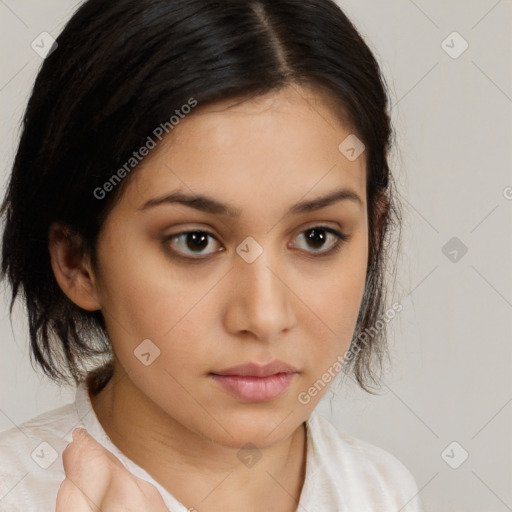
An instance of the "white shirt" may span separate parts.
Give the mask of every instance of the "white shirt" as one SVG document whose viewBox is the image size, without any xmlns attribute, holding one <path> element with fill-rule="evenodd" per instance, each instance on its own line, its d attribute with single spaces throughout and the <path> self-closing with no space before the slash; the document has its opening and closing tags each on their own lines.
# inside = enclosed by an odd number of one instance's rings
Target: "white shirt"
<svg viewBox="0 0 512 512">
<path fill-rule="evenodd" d="M 306 422 L 307 432 L 307 455 L 305 480 L 297 510 L 311 512 L 424 512 L 414 477 L 399 460 L 385 450 L 340 431 L 314 410 Z M 111 441 L 103 429 L 91 405 L 86 383 L 82 382 L 77 388 L 75 402 L 42 414 L 13 428 L 0 433 L 0 512 L 55 512 L 56 498 L 61 483 L 65 477 L 61 455 L 68 443 L 72 441 L 72 431 L 77 427 L 84 427 L 93 438 L 116 456 L 131 473 L 156 486 L 170 512 L 188 512 L 187 508 L 148 474 L 145 470 L 123 454 Z"/>
</svg>

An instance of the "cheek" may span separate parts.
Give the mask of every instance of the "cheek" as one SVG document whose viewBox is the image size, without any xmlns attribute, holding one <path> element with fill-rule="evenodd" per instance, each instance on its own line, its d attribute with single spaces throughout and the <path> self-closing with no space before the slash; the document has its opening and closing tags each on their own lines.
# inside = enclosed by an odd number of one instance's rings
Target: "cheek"
<svg viewBox="0 0 512 512">
<path fill-rule="evenodd" d="M 180 298 L 183 294 L 179 287 L 179 283 L 170 272 L 170 265 L 164 266 L 165 256 L 155 240 L 149 241 L 139 235 L 111 227 L 108 232 L 107 228 L 99 244 L 98 257 L 101 269 L 100 284 L 100 300 L 104 309 L 130 332 L 137 332 L 138 336 L 156 336 L 155 322 L 158 318 L 167 325 L 171 323 L 174 312 L 180 309 Z M 176 281 L 178 286 L 169 286 Z"/>
<path fill-rule="evenodd" d="M 367 265 L 367 244 L 362 233 L 341 256 L 339 262 L 329 274 L 316 283 L 316 293 L 310 293 L 306 302 L 311 311 L 307 313 L 312 320 L 308 323 L 304 321 L 304 325 L 309 325 L 308 339 L 315 341 L 311 345 L 320 365 L 334 361 L 339 354 L 343 354 L 348 349 L 353 336 L 364 293 Z"/>
<path fill-rule="evenodd" d="M 101 273 L 100 298 L 108 332 L 117 355 L 125 367 L 136 367 L 140 364 L 132 355 L 143 340 L 150 339 L 160 349 L 159 362 L 165 363 L 165 367 L 170 369 L 189 367 L 200 352 L 198 343 L 206 338 L 206 333 L 201 331 L 201 326 L 206 324 L 205 319 L 212 306 L 208 295 L 216 279 L 208 273 L 173 268 L 164 252 L 153 242 L 136 242 L 136 237 L 122 236 L 105 237 L 106 242 L 98 252 Z M 119 243 L 114 243 L 116 237 Z"/>
<path fill-rule="evenodd" d="M 183 368 L 189 366 L 208 347 L 200 346 L 202 340 L 208 339 L 208 327 L 218 323 L 219 305 L 223 301 L 216 297 L 218 276 L 200 266 L 195 269 L 186 269 L 173 265 L 155 241 L 149 242 L 128 233 L 121 235 L 117 232 L 103 238 L 105 243 L 99 248 L 99 259 L 102 271 L 102 289 L 101 298 L 108 331 L 119 358 L 125 358 L 127 363 L 134 362 L 133 351 L 145 339 L 152 340 L 161 350 L 160 362 L 166 362 L 168 367 Z M 364 290 L 367 254 L 365 232 L 353 232 L 353 239 L 346 244 L 335 263 L 318 264 L 309 262 L 296 268 L 287 278 L 300 299 L 296 306 L 298 338 L 310 346 L 305 347 L 315 360 L 323 361 L 337 354 L 350 344 Z"/>
</svg>

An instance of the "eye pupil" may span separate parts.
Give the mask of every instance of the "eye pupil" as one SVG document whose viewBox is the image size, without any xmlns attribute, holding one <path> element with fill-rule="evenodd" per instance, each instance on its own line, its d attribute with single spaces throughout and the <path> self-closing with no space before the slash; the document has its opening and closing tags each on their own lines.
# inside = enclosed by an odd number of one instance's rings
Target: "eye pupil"
<svg viewBox="0 0 512 512">
<path fill-rule="evenodd" d="M 171 252 L 173 256 L 187 260 L 193 259 L 197 261 L 209 259 L 215 252 L 207 253 L 205 252 L 210 244 L 211 239 L 217 243 L 219 243 L 218 239 L 210 232 L 198 230 L 199 231 L 184 231 L 180 233 L 169 236 L 162 240 L 166 246 L 170 246 L 166 250 Z M 302 248 L 302 252 L 306 252 L 311 254 L 315 253 L 316 257 L 326 255 L 332 255 L 340 249 L 343 242 L 350 238 L 332 229 L 322 226 L 316 226 L 303 230 L 300 234 L 303 243 L 305 242 L 308 247 Z M 325 250 L 326 242 L 330 235 L 337 242 L 330 245 L 331 249 Z M 179 249 L 180 245 L 183 250 Z M 216 252 L 221 252 L 221 249 Z"/>
<path fill-rule="evenodd" d="M 197 249 L 201 250 L 205 248 L 208 244 L 207 234 L 202 232 L 189 232 L 186 237 L 187 243 L 187 247 L 192 250 Z"/>
<path fill-rule="evenodd" d="M 321 229 L 317 229 L 313 228 L 313 229 L 308 230 L 308 233 L 307 238 L 309 242 L 313 242 L 313 246 L 316 248 L 320 247 L 320 248 L 324 245 L 326 236 L 325 235 L 325 231 Z"/>
</svg>

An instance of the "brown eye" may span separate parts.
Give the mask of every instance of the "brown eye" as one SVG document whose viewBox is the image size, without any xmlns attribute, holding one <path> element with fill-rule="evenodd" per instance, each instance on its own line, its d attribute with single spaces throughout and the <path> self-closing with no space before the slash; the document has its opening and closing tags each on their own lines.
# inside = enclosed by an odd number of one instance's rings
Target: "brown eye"
<svg viewBox="0 0 512 512">
<path fill-rule="evenodd" d="M 306 246 L 305 251 L 313 253 L 319 253 L 320 256 L 330 254 L 338 250 L 344 242 L 348 239 L 348 235 L 344 235 L 338 231 L 328 227 L 322 226 L 314 226 L 303 231 L 298 237 L 303 237 Z M 326 245 L 328 249 L 323 249 Z"/>
<path fill-rule="evenodd" d="M 185 257 L 189 256 L 194 257 L 194 256 L 204 257 L 217 251 L 206 252 L 208 248 L 215 244 L 210 241 L 213 240 L 218 244 L 217 240 L 211 233 L 204 231 L 188 231 L 172 235 L 166 238 L 165 242 L 169 243 L 172 247 L 172 252 L 180 254 Z"/>
<path fill-rule="evenodd" d="M 223 250 L 217 239 L 213 234 L 206 231 L 197 230 L 195 231 L 186 231 L 168 236 L 163 241 L 173 256 L 180 259 L 192 261 L 206 260 L 213 254 Z M 349 236 L 325 226 L 314 226 L 303 231 L 298 237 L 303 237 L 305 248 L 301 249 L 311 255 L 319 257 L 330 255 L 338 251 Z M 215 250 L 215 245 L 219 246 Z"/>
</svg>

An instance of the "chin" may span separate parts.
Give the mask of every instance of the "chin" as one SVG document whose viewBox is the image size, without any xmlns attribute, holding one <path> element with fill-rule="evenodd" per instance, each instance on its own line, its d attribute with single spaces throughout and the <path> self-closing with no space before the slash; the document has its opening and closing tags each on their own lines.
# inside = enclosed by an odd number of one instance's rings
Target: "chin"
<svg viewBox="0 0 512 512">
<path fill-rule="evenodd" d="M 239 449 L 250 443 L 259 448 L 267 448 L 286 439 L 293 434 L 306 418 L 308 414 L 299 406 L 293 407 L 289 406 L 275 407 L 271 409 L 259 406 L 262 404 L 244 404 L 220 415 L 219 424 L 210 418 L 208 424 L 210 433 L 208 437 L 217 443 L 234 448 Z"/>
</svg>

